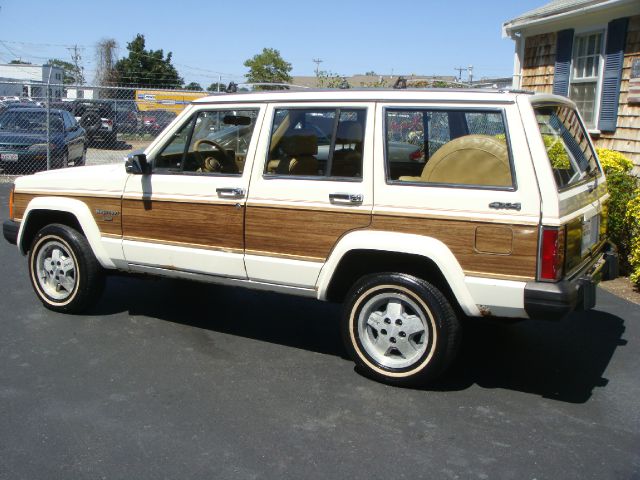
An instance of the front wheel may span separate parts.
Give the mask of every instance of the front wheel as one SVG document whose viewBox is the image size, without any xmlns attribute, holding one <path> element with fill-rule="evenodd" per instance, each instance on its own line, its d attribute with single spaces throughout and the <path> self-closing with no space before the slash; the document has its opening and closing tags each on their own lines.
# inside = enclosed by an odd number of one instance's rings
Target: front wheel
<svg viewBox="0 0 640 480">
<path fill-rule="evenodd" d="M 455 356 L 459 342 L 460 324 L 452 306 L 441 291 L 427 281 L 406 274 L 390 273 L 380 273 L 363 277 L 351 289 L 345 302 L 342 326 L 343 336 L 347 349 L 361 371 L 376 380 L 395 385 L 411 385 L 424 384 L 437 378 L 451 362 Z"/>
<path fill-rule="evenodd" d="M 32 285 L 38 297 L 47 308 L 55 311 L 71 313 L 81 312 L 95 303 L 102 291 L 104 284 L 104 274 L 85 237 L 73 228 L 60 224 L 51 224 L 41 229 L 36 235 L 31 246 L 28 257 L 29 271 Z"/>
</svg>

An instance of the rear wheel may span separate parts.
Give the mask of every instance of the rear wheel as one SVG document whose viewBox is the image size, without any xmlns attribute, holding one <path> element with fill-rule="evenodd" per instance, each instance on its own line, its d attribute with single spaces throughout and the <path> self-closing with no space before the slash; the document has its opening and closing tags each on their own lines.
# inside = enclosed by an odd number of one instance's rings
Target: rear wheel
<svg viewBox="0 0 640 480">
<path fill-rule="evenodd" d="M 411 385 L 422 384 L 435 379 L 444 371 L 454 358 L 458 348 L 460 328 L 459 321 L 451 305 L 441 291 L 427 281 L 406 274 L 383 273 L 366 276 L 359 280 L 350 291 L 344 306 L 343 325 L 343 338 L 349 352 L 361 371 L 372 378 L 394 385 Z"/>
<path fill-rule="evenodd" d="M 51 224 L 41 229 L 36 235 L 31 246 L 28 257 L 30 278 L 34 289 L 39 298 L 46 307 L 55 311 L 74 313 L 80 312 L 93 305 L 97 300 L 103 289 L 104 283 L 104 273 L 93 253 L 87 239 L 73 228 L 60 224 Z"/>
</svg>

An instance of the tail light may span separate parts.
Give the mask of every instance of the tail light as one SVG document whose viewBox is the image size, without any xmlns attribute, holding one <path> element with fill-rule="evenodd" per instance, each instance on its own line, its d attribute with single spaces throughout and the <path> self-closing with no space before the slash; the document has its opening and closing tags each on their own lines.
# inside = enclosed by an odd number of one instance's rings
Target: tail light
<svg viewBox="0 0 640 480">
<path fill-rule="evenodd" d="M 9 201 L 9 218 L 14 221 L 14 199 L 15 185 L 13 185 L 10 192 Z"/>
<path fill-rule="evenodd" d="M 564 227 L 543 227 L 541 240 L 539 264 L 539 279 L 545 281 L 557 281 L 562 277 L 565 252 L 565 234 Z"/>
</svg>

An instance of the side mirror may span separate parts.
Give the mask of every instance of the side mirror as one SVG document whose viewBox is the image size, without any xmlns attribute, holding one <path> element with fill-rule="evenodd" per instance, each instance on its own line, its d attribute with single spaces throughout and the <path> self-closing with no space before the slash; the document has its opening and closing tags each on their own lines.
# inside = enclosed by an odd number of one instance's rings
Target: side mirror
<svg viewBox="0 0 640 480">
<path fill-rule="evenodd" d="M 145 153 L 139 153 L 135 154 L 129 154 L 125 162 L 125 169 L 127 173 L 132 174 L 141 174 L 143 175 L 151 173 L 151 166 L 146 157 Z"/>
</svg>

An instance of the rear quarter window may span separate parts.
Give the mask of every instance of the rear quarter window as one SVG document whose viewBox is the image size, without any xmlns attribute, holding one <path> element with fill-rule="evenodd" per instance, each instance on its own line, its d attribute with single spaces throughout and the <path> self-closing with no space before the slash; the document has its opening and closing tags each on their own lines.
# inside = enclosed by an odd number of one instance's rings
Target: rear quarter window
<svg viewBox="0 0 640 480">
<path fill-rule="evenodd" d="M 588 140 L 587 134 L 575 111 L 568 106 L 556 105 L 533 106 L 540 132 L 554 176 L 558 189 L 562 190 L 582 182 L 589 177 L 600 174 L 600 169 L 594 152 Z"/>
</svg>

